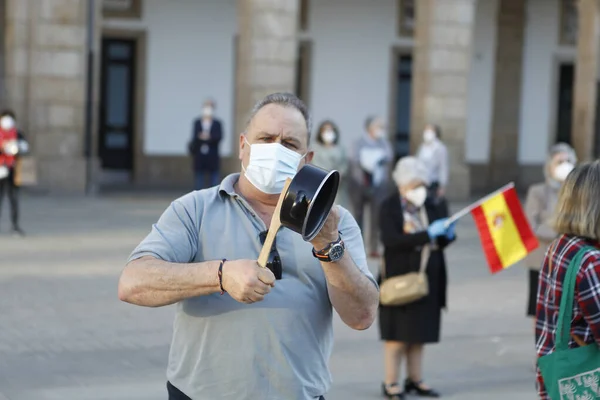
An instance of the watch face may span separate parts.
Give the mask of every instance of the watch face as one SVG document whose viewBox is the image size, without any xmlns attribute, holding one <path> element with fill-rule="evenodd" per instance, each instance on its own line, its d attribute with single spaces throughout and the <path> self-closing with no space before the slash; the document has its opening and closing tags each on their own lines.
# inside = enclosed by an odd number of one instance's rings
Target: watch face
<svg viewBox="0 0 600 400">
<path fill-rule="evenodd" d="M 331 248 L 329 252 L 329 256 L 332 261 L 336 261 L 342 258 L 342 257 L 344 253 L 344 248 L 340 244 L 336 244 Z"/>
</svg>

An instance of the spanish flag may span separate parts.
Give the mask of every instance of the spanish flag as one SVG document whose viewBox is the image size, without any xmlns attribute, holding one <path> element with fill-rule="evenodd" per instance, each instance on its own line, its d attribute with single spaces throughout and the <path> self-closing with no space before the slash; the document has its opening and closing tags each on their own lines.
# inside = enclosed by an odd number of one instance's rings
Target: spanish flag
<svg viewBox="0 0 600 400">
<path fill-rule="evenodd" d="M 536 249 L 539 245 L 538 241 L 530 226 L 522 208 L 513 184 L 512 183 L 485 198 L 471 210 L 490 269 L 493 274 L 509 267 L 521 260 L 529 253 Z"/>
</svg>

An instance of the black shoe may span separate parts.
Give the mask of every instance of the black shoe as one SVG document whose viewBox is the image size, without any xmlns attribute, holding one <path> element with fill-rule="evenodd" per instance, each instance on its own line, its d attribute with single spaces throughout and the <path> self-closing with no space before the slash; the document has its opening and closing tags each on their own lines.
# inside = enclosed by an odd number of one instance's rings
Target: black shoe
<svg viewBox="0 0 600 400">
<path fill-rule="evenodd" d="M 424 397 L 438 398 L 441 395 L 432 389 L 423 389 L 421 386 L 423 381 L 415 382 L 409 379 L 406 379 L 404 387 L 406 393 L 411 394 L 414 392 L 417 396 Z"/>
<path fill-rule="evenodd" d="M 398 393 L 392 394 L 387 390 L 395 387 L 398 387 L 399 385 L 398 383 L 394 383 L 386 385 L 385 383 L 382 383 L 382 392 L 383 396 L 390 400 L 404 400 L 405 398 L 404 393 Z"/>
</svg>

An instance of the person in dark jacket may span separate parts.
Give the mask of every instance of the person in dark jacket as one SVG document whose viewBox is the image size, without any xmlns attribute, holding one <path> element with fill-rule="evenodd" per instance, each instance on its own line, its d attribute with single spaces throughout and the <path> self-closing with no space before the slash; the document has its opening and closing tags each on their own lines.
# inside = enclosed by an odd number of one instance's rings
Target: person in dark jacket
<svg viewBox="0 0 600 400">
<path fill-rule="evenodd" d="M 6 110 L 0 113 L 0 211 L 5 193 L 7 194 L 10 205 L 11 211 L 12 235 L 24 236 L 24 232 L 20 227 L 18 221 L 19 214 L 18 199 L 18 183 L 16 177 L 16 171 L 18 167 L 19 156 L 28 152 L 29 146 L 22 132 L 16 126 L 16 118 L 14 113 L 10 110 Z"/>
<path fill-rule="evenodd" d="M 215 103 L 211 99 L 204 102 L 201 118 L 194 119 L 192 130 L 192 136 L 188 149 L 193 159 L 193 165 L 195 176 L 195 190 L 199 190 L 218 185 L 220 181 L 220 164 L 219 145 L 223 135 L 221 121 L 214 117 Z M 208 177 L 208 185 L 206 182 Z"/>
<path fill-rule="evenodd" d="M 446 227 L 447 218 L 427 195 L 427 187 L 429 183 L 426 166 L 415 157 L 405 157 L 399 160 L 393 173 L 393 178 L 400 191 L 383 201 L 380 212 L 380 231 L 384 249 L 384 257 L 385 279 L 417 271 L 420 267 L 423 246 L 428 245 L 430 249 L 426 270 L 429 287 L 429 294 L 420 300 L 401 306 L 380 306 L 379 313 L 380 335 L 384 342 L 385 376 L 382 391 L 389 399 L 404 399 L 404 393 L 412 393 L 426 397 L 440 397 L 437 392 L 422 382 L 422 364 L 424 344 L 439 342 L 440 335 L 441 310 L 446 307 L 446 265 L 443 250 L 455 239 L 454 224 Z M 404 355 L 406 359 L 407 375 L 403 389 L 398 383 L 400 365 Z"/>
</svg>

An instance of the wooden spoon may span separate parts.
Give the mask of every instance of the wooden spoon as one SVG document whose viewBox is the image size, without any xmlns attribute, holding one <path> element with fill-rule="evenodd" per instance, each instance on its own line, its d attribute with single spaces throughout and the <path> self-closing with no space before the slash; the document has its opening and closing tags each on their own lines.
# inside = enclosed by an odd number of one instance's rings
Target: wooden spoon
<svg viewBox="0 0 600 400">
<path fill-rule="evenodd" d="M 285 183 L 272 217 L 271 221 L 265 241 L 258 258 L 258 265 L 263 268 L 266 268 L 270 253 L 277 233 L 281 226 L 280 213 L 283 201 L 287 194 L 289 186 L 292 180 L 288 178 Z"/>
</svg>

